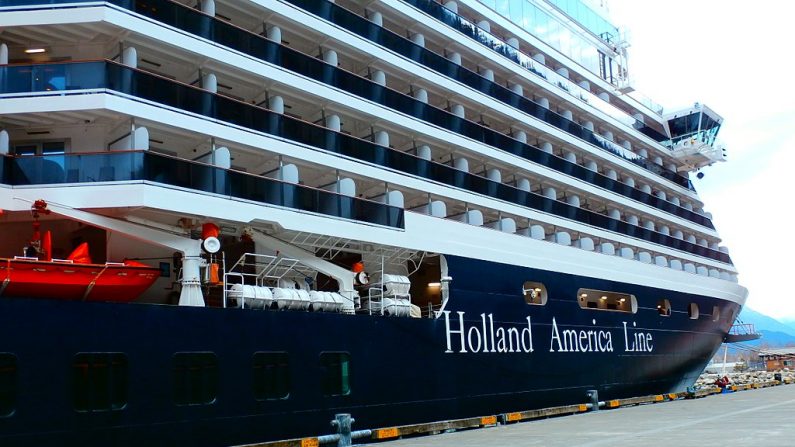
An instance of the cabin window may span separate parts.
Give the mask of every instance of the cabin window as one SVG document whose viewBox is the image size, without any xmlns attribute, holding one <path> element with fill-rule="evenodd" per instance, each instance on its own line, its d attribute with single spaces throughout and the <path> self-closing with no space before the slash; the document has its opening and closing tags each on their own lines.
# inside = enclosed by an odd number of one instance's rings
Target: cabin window
<svg viewBox="0 0 795 447">
<path fill-rule="evenodd" d="M 526 303 L 532 305 L 545 305 L 547 301 L 547 289 L 542 283 L 530 281 L 526 281 L 523 285 L 523 294 Z"/>
<path fill-rule="evenodd" d="M 713 322 L 716 322 L 720 320 L 721 312 L 720 313 L 720 308 L 717 306 L 713 306 L 713 310 L 712 315 Z"/>
<path fill-rule="evenodd" d="M 15 412 L 15 408 L 17 380 L 17 357 L 9 353 L 0 353 L 0 418 L 12 416 Z"/>
<path fill-rule="evenodd" d="M 671 315 L 671 308 L 670 301 L 667 299 L 660 299 L 657 303 L 657 307 L 656 307 L 659 314 L 659 315 L 667 317 Z"/>
<path fill-rule="evenodd" d="M 323 393 L 326 396 L 337 396 L 350 394 L 351 390 L 350 382 L 351 366 L 351 355 L 347 353 L 328 352 L 320 354 L 321 373 Z"/>
<path fill-rule="evenodd" d="M 699 317 L 699 308 L 697 304 L 695 303 L 690 303 L 689 307 L 688 308 L 688 315 L 690 319 L 698 319 Z"/>
<path fill-rule="evenodd" d="M 97 412 L 119 410 L 125 409 L 127 402 L 128 372 L 127 356 L 123 353 L 78 353 L 73 360 L 73 394 L 75 410 L 81 412 Z"/>
<path fill-rule="evenodd" d="M 637 313 L 637 304 L 635 296 L 630 294 L 589 289 L 579 289 L 577 293 L 578 297 L 578 302 L 581 308 L 587 309 L 622 312 L 633 313 Z"/>
<path fill-rule="evenodd" d="M 290 386 L 289 363 L 289 355 L 285 352 L 256 352 L 253 357 L 253 390 L 255 399 L 260 400 L 268 400 L 287 399 L 289 396 Z"/>
<path fill-rule="evenodd" d="M 176 405 L 208 405 L 214 403 L 217 397 L 219 377 L 217 356 L 211 352 L 178 352 L 173 355 L 173 398 Z"/>
</svg>

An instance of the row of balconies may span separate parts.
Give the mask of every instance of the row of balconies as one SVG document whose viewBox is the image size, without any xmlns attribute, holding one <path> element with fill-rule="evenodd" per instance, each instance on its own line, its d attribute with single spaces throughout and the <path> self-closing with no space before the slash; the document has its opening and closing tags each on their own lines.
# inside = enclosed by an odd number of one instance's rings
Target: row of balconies
<svg viewBox="0 0 795 447">
<path fill-rule="evenodd" d="M 472 174 L 463 169 L 466 159 L 457 158 L 458 168 L 396 150 L 389 148 L 389 133 L 381 132 L 373 136 L 374 141 L 367 141 L 339 132 L 331 123 L 326 123 L 330 128 L 319 127 L 294 118 L 159 77 L 109 62 L 80 63 L 4 67 L 4 93 L 34 92 L 52 89 L 66 90 L 102 89 L 107 88 L 181 109 L 330 151 L 458 188 L 474 192 L 522 206 L 630 236 L 637 237 L 725 262 L 730 262 L 728 256 L 713 247 L 704 239 L 698 244 L 693 234 L 686 238 L 682 232 L 671 234 L 669 226 L 655 224 L 651 219 L 640 226 L 639 218 L 628 216 L 626 222 L 619 220 L 621 211 L 606 209 L 601 213 L 583 208 L 577 196 L 567 197 L 567 202 L 558 201 L 556 188 L 547 186 L 539 193 L 531 192 L 529 182 L 517 181 L 516 186 L 507 185 L 498 181 L 499 170 L 488 173 L 491 178 Z M 55 85 L 56 81 L 64 85 L 60 89 Z"/>
</svg>

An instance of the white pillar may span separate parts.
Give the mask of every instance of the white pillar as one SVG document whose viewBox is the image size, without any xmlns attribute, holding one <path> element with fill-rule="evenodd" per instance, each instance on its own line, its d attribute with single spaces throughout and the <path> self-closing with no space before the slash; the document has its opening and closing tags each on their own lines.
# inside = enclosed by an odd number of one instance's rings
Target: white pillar
<svg viewBox="0 0 795 447">
<path fill-rule="evenodd" d="M 489 81 L 494 82 L 494 74 L 493 70 L 486 68 L 481 71 L 480 75 Z"/>
<path fill-rule="evenodd" d="M 423 34 L 420 33 L 416 33 L 411 36 L 411 41 L 415 44 L 421 47 L 425 47 L 425 39 Z"/>
<path fill-rule="evenodd" d="M 427 145 L 422 145 L 418 147 L 417 148 L 417 157 L 426 160 L 431 160 L 432 158 L 432 153 L 431 148 Z"/>
<path fill-rule="evenodd" d="M 582 81 L 577 84 L 580 86 L 580 87 L 587 91 L 590 91 L 590 82 L 586 81 Z"/>
<path fill-rule="evenodd" d="M 533 59 L 542 64 L 545 65 L 545 57 L 544 55 L 540 53 L 537 53 L 533 55 L 532 58 Z"/>
<path fill-rule="evenodd" d="M 617 180 L 618 179 L 618 175 L 617 172 L 613 169 L 608 169 L 605 171 L 605 175 L 609 178 L 613 180 Z"/>
<path fill-rule="evenodd" d="M 540 106 L 544 108 L 549 109 L 549 101 L 548 99 L 544 97 L 539 97 L 541 98 L 538 98 L 537 102 Z"/>
<path fill-rule="evenodd" d="M 384 72 L 380 70 L 374 70 L 371 74 L 371 80 L 375 83 L 379 85 L 384 86 L 386 85 L 386 76 Z"/>
<path fill-rule="evenodd" d="M 462 104 L 453 104 L 451 108 L 451 113 L 461 118 L 465 118 L 465 110 Z"/>
<path fill-rule="evenodd" d="M 217 78 L 215 74 L 209 73 L 204 76 L 202 80 L 202 88 L 213 93 L 217 93 Z"/>
<path fill-rule="evenodd" d="M 610 98 L 607 92 L 602 92 L 597 95 L 600 99 L 601 99 L 609 103 L 610 102 Z"/>
<path fill-rule="evenodd" d="M 507 38 L 506 41 L 507 44 L 512 47 L 518 49 L 520 45 L 519 42 L 518 38 L 512 36 Z"/>
<path fill-rule="evenodd" d="M 500 183 L 502 182 L 501 172 L 500 170 L 495 168 L 491 168 L 486 171 L 486 175 L 489 180 Z"/>
<path fill-rule="evenodd" d="M 277 43 L 281 44 L 282 40 L 282 32 L 279 26 L 271 26 L 267 31 L 267 37 L 268 39 Z"/>
<path fill-rule="evenodd" d="M 484 20 L 477 22 L 477 26 L 483 30 L 490 33 L 491 29 L 490 28 L 490 24 L 488 21 Z"/>
<path fill-rule="evenodd" d="M 269 109 L 276 113 L 283 114 L 284 112 L 284 101 L 282 97 L 277 95 L 269 98 Z"/>
<path fill-rule="evenodd" d="M 586 121 L 583 123 L 583 127 L 588 130 L 592 132 L 594 131 L 595 127 L 594 128 L 594 123 L 591 121 Z"/>
<path fill-rule="evenodd" d="M 510 90 L 514 93 L 520 96 L 523 96 L 523 86 L 520 84 L 515 83 L 510 85 Z"/>
<path fill-rule="evenodd" d="M 377 25 L 378 26 L 383 26 L 383 17 L 381 13 L 379 12 L 370 12 L 369 17 L 370 21 Z"/>
<path fill-rule="evenodd" d="M 336 67 L 338 64 L 338 56 L 335 50 L 325 50 L 323 53 L 323 58 L 324 62 L 328 63 L 328 64 Z"/>
<path fill-rule="evenodd" d="M 216 9 L 215 0 L 201 0 L 200 5 L 202 13 L 203 12 L 211 16 L 215 16 L 216 14 Z"/>
<path fill-rule="evenodd" d="M 454 13 L 458 13 L 458 4 L 454 1 L 448 1 L 444 3 L 444 7 Z"/>
<path fill-rule="evenodd" d="M 604 138 L 610 141 L 612 141 L 614 140 L 614 136 L 612 132 L 608 130 L 605 130 L 603 134 Z"/>
<path fill-rule="evenodd" d="M 123 65 L 126 65 L 132 68 L 137 68 L 137 62 L 138 58 L 137 55 L 137 50 L 133 47 L 126 47 L 122 52 L 121 61 Z"/>
<path fill-rule="evenodd" d="M 8 132 L 5 130 L 0 130 L 0 156 L 7 155 L 10 151 L 10 140 Z"/>
<path fill-rule="evenodd" d="M 573 119 L 573 114 L 571 110 L 564 110 L 561 114 L 563 117 L 564 118 L 570 121 L 574 120 Z"/>
<path fill-rule="evenodd" d="M 569 77 L 569 72 L 567 68 L 561 67 L 556 70 L 556 73 L 563 77 L 568 79 Z"/>
<path fill-rule="evenodd" d="M 513 138 L 522 143 L 525 144 L 527 143 L 527 134 L 523 131 L 522 130 L 518 130 L 513 133 Z"/>
<path fill-rule="evenodd" d="M 461 66 L 462 60 L 460 53 L 456 52 L 451 52 L 447 57 L 453 63 Z"/>
<path fill-rule="evenodd" d="M 375 134 L 375 143 L 380 146 L 384 147 L 388 147 L 389 145 L 389 134 L 385 131 L 377 131 Z"/>
<path fill-rule="evenodd" d="M 419 88 L 414 90 L 413 94 L 414 98 L 423 103 L 428 103 L 428 95 L 426 90 L 422 88 Z"/>
<path fill-rule="evenodd" d="M 327 129 L 328 128 L 331 130 L 338 132 L 341 130 L 341 120 L 339 116 L 335 114 L 330 114 L 332 115 L 327 115 L 325 121 Z"/>
<path fill-rule="evenodd" d="M 0 43 L 0 65 L 4 65 L 8 64 L 9 57 L 8 48 L 6 44 L 4 43 Z"/>
<path fill-rule="evenodd" d="M 548 153 L 553 153 L 553 147 L 551 143 L 547 142 L 542 142 L 540 149 L 545 152 Z"/>
<path fill-rule="evenodd" d="M 544 196 L 551 199 L 556 200 L 557 196 L 557 193 L 555 188 L 551 187 L 544 187 L 542 191 L 543 196 Z"/>
</svg>

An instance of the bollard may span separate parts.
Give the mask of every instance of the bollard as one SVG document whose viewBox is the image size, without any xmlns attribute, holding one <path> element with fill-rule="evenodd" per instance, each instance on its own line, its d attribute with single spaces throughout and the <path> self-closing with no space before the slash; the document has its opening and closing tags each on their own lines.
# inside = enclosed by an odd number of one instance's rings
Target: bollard
<svg viewBox="0 0 795 447">
<path fill-rule="evenodd" d="M 350 414 L 336 414 L 335 419 L 331 423 L 337 430 L 338 435 L 339 433 L 338 447 L 347 447 L 352 445 L 351 431 L 352 425 L 355 421 Z"/>
<path fill-rule="evenodd" d="M 598 411 L 599 409 L 599 404 L 598 391 L 596 390 L 587 390 L 587 395 L 590 401 L 591 405 L 591 410 L 594 411 Z"/>
</svg>

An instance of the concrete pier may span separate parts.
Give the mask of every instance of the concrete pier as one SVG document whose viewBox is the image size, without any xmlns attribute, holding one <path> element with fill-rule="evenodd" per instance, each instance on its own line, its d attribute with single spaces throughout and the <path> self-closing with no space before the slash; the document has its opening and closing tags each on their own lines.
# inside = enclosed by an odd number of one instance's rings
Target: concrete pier
<svg viewBox="0 0 795 447">
<path fill-rule="evenodd" d="M 508 447 L 541 446 L 547 447 L 598 446 L 623 447 L 636 446 L 717 447 L 758 445 L 768 447 L 790 447 L 795 445 L 795 386 L 776 386 L 767 388 L 715 395 L 697 399 L 681 399 L 657 404 L 622 407 L 603 411 L 566 416 L 429 436 L 423 436 L 379 443 L 383 447 L 425 446 L 430 447 L 476 447 L 491 446 Z"/>
</svg>

